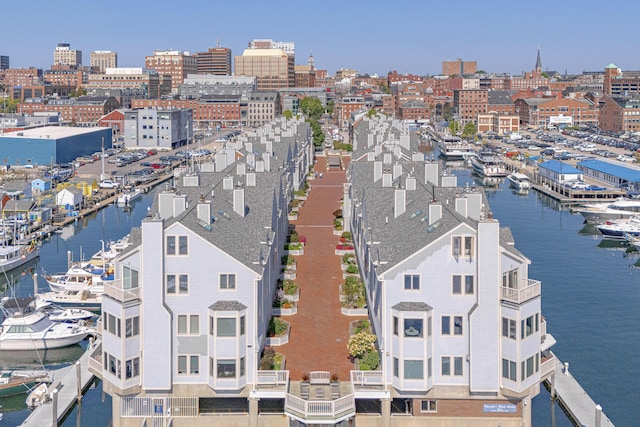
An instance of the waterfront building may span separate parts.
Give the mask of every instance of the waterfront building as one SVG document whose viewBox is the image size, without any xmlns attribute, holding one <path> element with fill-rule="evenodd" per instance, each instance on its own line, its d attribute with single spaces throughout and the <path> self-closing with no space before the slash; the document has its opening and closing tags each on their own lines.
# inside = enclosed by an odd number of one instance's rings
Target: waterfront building
<svg viewBox="0 0 640 427">
<path fill-rule="evenodd" d="M 551 127 L 578 126 L 597 126 L 598 120 L 598 110 L 596 105 L 588 99 L 550 98 L 530 97 L 532 98 L 516 99 L 514 103 L 517 113 L 520 117 L 520 122 L 522 126 L 527 126 L 543 128 Z"/>
<path fill-rule="evenodd" d="M 55 126 L 47 126 L 5 133 L 0 136 L 0 157 L 2 164 L 12 166 L 60 164 L 70 162 L 78 157 L 88 155 L 101 150 L 103 142 L 105 148 L 111 148 L 112 137 L 110 128 Z"/>
<path fill-rule="evenodd" d="M 70 44 L 66 43 L 58 43 L 54 51 L 54 58 L 53 65 L 56 66 L 65 65 L 74 68 L 80 67 L 82 64 L 82 51 L 73 49 L 70 48 Z"/>
<path fill-rule="evenodd" d="M 633 166 L 624 166 L 617 162 L 594 159 L 581 160 L 576 164 L 576 168 L 582 172 L 585 176 L 593 178 L 599 181 L 616 188 L 623 188 L 637 195 L 640 190 L 640 168 Z"/>
<path fill-rule="evenodd" d="M 478 114 L 482 114 L 487 112 L 488 102 L 488 91 L 479 89 L 470 89 L 466 90 L 453 90 L 453 106 L 457 113 L 458 119 L 462 125 L 468 122 L 474 122 L 477 118 Z"/>
<path fill-rule="evenodd" d="M 520 131 L 519 120 L 519 116 L 515 115 L 510 115 L 500 114 L 496 112 L 490 112 L 483 114 L 478 114 L 477 119 L 477 131 L 480 133 L 492 132 L 503 135 Z"/>
<path fill-rule="evenodd" d="M 235 125 L 246 124 L 247 111 L 248 107 L 248 95 L 245 99 L 242 95 L 203 95 L 195 99 L 155 99 L 151 100 L 139 99 L 133 99 L 131 105 L 132 109 L 145 108 L 176 109 L 174 108 L 188 109 L 192 109 L 193 121 L 202 126 L 221 125 Z"/>
<path fill-rule="evenodd" d="M 631 133 L 640 132 L 640 93 L 636 93 L 628 96 L 620 96 L 604 95 L 599 101 L 599 128 L 603 130 L 621 133 Z"/>
<path fill-rule="evenodd" d="M 100 326 L 103 331 L 102 345 L 91 356 L 90 369 L 104 380 L 104 391 L 112 396 L 114 426 L 139 426 L 142 420 L 155 417 L 196 426 L 210 425 L 213 416 L 224 415 L 224 424 L 231 426 L 259 425 L 257 419 L 266 408 L 282 406 L 288 380 L 286 371 L 259 371 L 258 362 L 265 345 L 272 304 L 281 270 L 282 249 L 289 233 L 287 214 L 292 191 L 300 189 L 313 162 L 312 132 L 308 123 L 282 120 L 257 130 L 233 146 L 218 151 L 211 162 L 202 162 L 174 180 L 174 186 L 159 193 L 152 210 L 139 229 L 132 230 L 129 247 L 118 257 L 115 268 L 116 280 L 105 288 Z M 284 425 L 285 418 L 278 416 L 274 425 Z"/>
<path fill-rule="evenodd" d="M 118 59 L 117 52 L 107 51 L 93 51 L 90 55 L 90 66 L 96 70 L 96 71 L 104 73 L 107 68 L 118 68 Z"/>
<path fill-rule="evenodd" d="M 173 92 L 177 92 L 178 87 L 183 83 L 185 78 L 190 74 L 197 74 L 197 60 L 195 56 L 186 51 L 168 50 L 164 51 L 160 50 L 155 50 L 152 56 L 145 56 L 145 68 L 155 69 L 160 76 L 169 75 L 171 78 L 171 88 Z"/>
<path fill-rule="evenodd" d="M 193 139 L 193 121 L 192 110 L 187 108 L 175 109 L 162 109 L 150 107 L 142 109 L 132 109 L 124 110 L 124 127 L 121 132 L 124 139 L 124 147 L 128 149 L 170 149 L 188 144 Z"/>
</svg>

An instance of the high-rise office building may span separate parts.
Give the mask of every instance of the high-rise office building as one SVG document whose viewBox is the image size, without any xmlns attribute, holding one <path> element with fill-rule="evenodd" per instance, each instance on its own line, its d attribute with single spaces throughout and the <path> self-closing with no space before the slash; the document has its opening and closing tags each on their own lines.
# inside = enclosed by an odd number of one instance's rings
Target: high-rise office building
<svg viewBox="0 0 640 427">
<path fill-rule="evenodd" d="M 231 65 L 231 49 L 229 48 L 218 46 L 214 48 L 210 48 L 204 52 L 196 52 L 197 64 L 197 73 L 200 74 L 227 75 L 231 75 L 232 68 Z"/>
<path fill-rule="evenodd" d="M 183 83 L 188 74 L 197 74 L 197 63 L 196 56 L 191 55 L 190 52 L 171 50 L 164 51 L 156 50 L 152 56 L 145 57 L 145 68 L 151 68 L 157 70 L 159 75 L 171 75 L 171 83 L 172 91 L 177 91 L 178 87 Z"/>
<path fill-rule="evenodd" d="M 78 50 L 70 49 L 70 45 L 67 43 L 58 43 L 58 44 L 54 51 L 54 66 L 61 65 L 67 65 L 73 67 L 78 67 L 82 65 L 82 51 Z"/>
<path fill-rule="evenodd" d="M 90 66 L 96 69 L 101 72 L 105 72 L 107 68 L 118 68 L 117 52 L 107 51 L 93 51 L 90 55 Z"/>
</svg>

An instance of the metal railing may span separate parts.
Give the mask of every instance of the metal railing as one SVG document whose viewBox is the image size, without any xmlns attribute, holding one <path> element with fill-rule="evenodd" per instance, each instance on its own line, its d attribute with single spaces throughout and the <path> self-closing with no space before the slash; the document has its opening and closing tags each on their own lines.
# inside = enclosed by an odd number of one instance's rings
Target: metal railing
<svg viewBox="0 0 640 427">
<path fill-rule="evenodd" d="M 140 288 L 123 289 L 123 285 L 121 280 L 113 280 L 115 281 L 105 282 L 104 285 L 104 294 L 118 301 L 122 302 L 126 302 L 140 298 Z"/>
<path fill-rule="evenodd" d="M 91 371 L 102 379 L 102 343 L 99 343 L 91 352 L 88 359 L 88 366 Z"/>
<path fill-rule="evenodd" d="M 198 405 L 198 397 L 122 397 L 121 414 L 122 417 L 178 418 L 195 417 L 199 416 Z"/>
<path fill-rule="evenodd" d="M 379 390 L 384 387 L 384 379 L 382 371 L 362 371 L 352 370 L 350 373 L 352 387 L 356 390 L 365 390 L 368 388 Z"/>
<path fill-rule="evenodd" d="M 288 384 L 289 380 L 289 370 L 257 370 L 256 384 L 258 388 L 263 387 L 279 388 L 281 387 L 285 388 Z"/>
<path fill-rule="evenodd" d="M 505 300 L 520 304 L 537 297 L 541 296 L 541 282 L 536 280 L 526 279 L 518 280 L 518 287 L 510 287 L 502 286 L 502 299 Z"/>
<path fill-rule="evenodd" d="M 355 399 L 353 393 L 335 400 L 305 400 L 287 393 L 285 399 L 285 413 L 290 414 L 295 417 L 308 421 L 333 419 L 337 421 L 342 418 L 355 414 Z"/>
</svg>

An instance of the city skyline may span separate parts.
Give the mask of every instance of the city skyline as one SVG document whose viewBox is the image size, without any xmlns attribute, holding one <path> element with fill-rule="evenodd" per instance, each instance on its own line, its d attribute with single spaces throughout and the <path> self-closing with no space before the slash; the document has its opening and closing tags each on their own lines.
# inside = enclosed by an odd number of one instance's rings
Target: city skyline
<svg viewBox="0 0 640 427">
<path fill-rule="evenodd" d="M 181 2 L 182 12 L 177 14 L 173 3 L 165 0 L 132 2 L 113 0 L 108 7 L 86 11 L 86 4 L 76 0 L 58 2 L 32 3 L 36 7 L 30 8 L 13 3 L 3 8 L 7 15 L 15 17 L 29 8 L 29 21 L 8 18 L 4 26 L 5 34 L 15 34 L 18 41 L 3 44 L 0 54 L 9 56 L 11 68 L 33 67 L 48 69 L 53 63 L 53 50 L 58 43 L 67 43 L 84 54 L 83 65 L 88 65 L 89 53 L 98 50 L 117 51 L 120 67 L 144 67 L 144 58 L 157 50 L 205 51 L 219 42 L 221 46 L 231 48 L 233 57 L 240 55 L 252 39 L 269 39 L 296 43 L 296 64 L 305 64 L 312 51 L 317 69 L 326 69 L 331 76 L 340 68 L 355 69 L 362 73 L 385 75 L 390 71 L 421 75 L 440 74 L 442 61 L 460 59 L 477 62 L 479 70 L 517 74 L 534 69 L 538 47 L 541 52 L 543 69 L 576 74 L 586 71 L 601 71 L 611 62 L 625 70 L 640 69 L 638 59 L 640 47 L 629 42 L 634 36 L 632 26 L 616 24 L 620 9 L 614 5 L 607 8 L 591 0 L 575 5 L 544 0 L 535 3 L 535 10 L 528 4 L 503 0 L 468 4 L 452 12 L 446 4 L 416 3 L 405 1 L 395 2 L 393 11 L 383 2 L 339 2 L 331 0 L 320 5 L 303 3 L 290 4 L 279 0 L 267 3 L 249 1 L 240 6 L 234 3 L 206 4 L 191 2 Z M 625 15 L 631 16 L 640 11 L 640 4 L 624 3 Z M 99 18 L 105 25 L 96 25 Z"/>
</svg>

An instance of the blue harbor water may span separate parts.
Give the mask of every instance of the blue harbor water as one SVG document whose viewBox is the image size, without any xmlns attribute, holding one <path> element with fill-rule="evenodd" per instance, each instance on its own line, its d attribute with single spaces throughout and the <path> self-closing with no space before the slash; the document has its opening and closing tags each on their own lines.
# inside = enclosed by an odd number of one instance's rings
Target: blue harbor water
<svg viewBox="0 0 640 427">
<path fill-rule="evenodd" d="M 637 254 L 626 253 L 625 248 L 604 248 L 603 239 L 584 226 L 582 216 L 558 208 L 553 202 L 533 191 L 525 196 L 514 194 L 503 181 L 495 187 L 487 189 L 491 209 L 501 225 L 511 227 L 517 248 L 531 259 L 530 277 L 542 281 L 543 310 L 548 330 L 558 341 L 553 350 L 560 359 L 570 363 L 570 370 L 596 403 L 600 404 L 609 418 L 618 426 L 638 425 L 640 393 L 637 383 L 640 378 L 640 364 L 636 363 L 640 350 L 640 309 L 640 269 L 634 266 L 640 259 Z M 72 252 L 74 259 L 79 259 L 81 251 L 86 259 L 101 248 L 101 241 L 117 240 L 129 232 L 130 228 L 139 225 L 152 201 L 154 191 L 142 198 L 130 213 L 110 206 L 72 225 L 42 245 L 40 261 L 30 268 L 39 275 L 66 270 L 68 250 Z M 110 424 L 111 399 L 103 394 L 100 382 L 86 393 L 81 408 L 75 408 L 65 421 L 64 426 L 77 425 L 106 426 Z M 532 403 L 533 425 L 539 427 L 551 426 L 568 427 L 573 425 L 557 405 L 551 406 L 548 392 L 541 386 L 541 393 Z M 28 416 L 23 396 L 14 401 L 1 401 L 5 415 L 2 425 L 17 426 Z M 17 296 L 29 295 L 34 291 L 31 273 L 15 277 Z M 478 183 L 467 170 L 455 171 L 461 185 Z M 55 358 L 44 362 L 52 367 L 61 362 Z M 83 351 L 77 348 L 76 353 L 65 356 L 71 361 Z M 46 283 L 40 277 L 39 288 L 45 291 Z"/>
<path fill-rule="evenodd" d="M 6 282 L 12 283 L 17 297 L 31 296 L 34 288 L 33 273 L 38 273 L 38 287 L 41 292 L 49 290 L 44 277 L 45 273 L 52 274 L 67 271 L 67 253 L 70 251 L 74 260 L 87 259 L 102 248 L 102 240 L 105 244 L 119 239 L 128 234 L 131 228 L 139 226 L 153 200 L 155 191 L 151 191 L 134 204 L 132 210 L 126 212 L 121 208 L 111 205 L 64 228 L 61 234 L 53 234 L 48 240 L 44 241 L 39 251 L 40 256 L 37 261 L 28 265 L 26 271 L 17 271 L 0 278 L 0 285 L 3 293 L 9 294 L 11 287 L 6 291 Z M 76 407 L 68 416 L 62 426 L 86 426 L 99 427 L 111 425 L 111 398 L 107 395 L 103 396 L 101 382 L 97 381 L 93 387 L 89 389 L 84 398 L 81 407 Z M 0 367 L 40 369 L 43 365 L 47 368 L 57 368 L 75 361 L 84 351 L 80 345 L 58 350 L 54 353 L 41 354 L 33 353 L 14 355 L 10 352 L 0 355 Z M 21 424 L 29 414 L 24 405 L 26 394 L 12 398 L 0 399 L 4 416 L 1 426 L 15 426 Z"/>
</svg>

